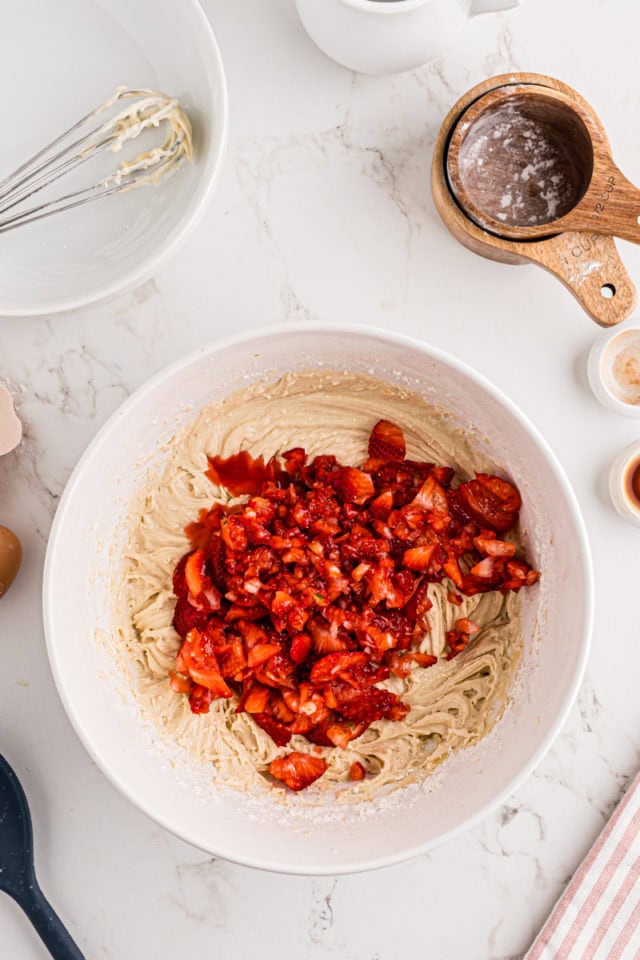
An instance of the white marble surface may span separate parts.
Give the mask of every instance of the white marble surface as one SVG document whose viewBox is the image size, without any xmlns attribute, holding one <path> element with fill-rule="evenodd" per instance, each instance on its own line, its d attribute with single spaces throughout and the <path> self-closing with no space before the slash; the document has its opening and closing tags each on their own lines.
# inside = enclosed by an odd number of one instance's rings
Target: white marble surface
<svg viewBox="0 0 640 960">
<path fill-rule="evenodd" d="M 607 501 L 605 479 L 609 464 L 620 448 L 638 437 L 639 423 L 605 411 L 590 397 L 585 377 L 585 354 L 598 331 L 556 281 L 536 269 L 493 264 L 462 250 L 440 225 L 427 190 L 427 174 L 435 133 L 448 106 L 471 84 L 503 70 L 528 69 L 560 76 L 591 100 L 605 121 L 621 168 L 640 181 L 640 59 L 636 51 L 640 13 L 635 0 L 529 0 L 509 13 L 475 19 L 460 45 L 416 73 L 382 80 L 351 75 L 314 50 L 301 29 L 291 0 L 208 0 L 205 5 L 219 38 L 228 73 L 232 114 L 230 151 L 221 186 L 201 226 L 175 260 L 143 287 L 92 309 L 48 319 L 0 320 L 0 377 L 14 391 L 26 429 L 20 449 L 0 460 L 0 520 L 20 534 L 26 554 L 22 574 L 0 606 L 0 749 L 15 765 L 32 803 L 40 880 L 89 958 L 168 960 L 176 956 L 390 960 L 417 954 L 447 960 L 514 960 L 520 958 L 640 762 L 640 726 L 637 561 L 640 533 L 619 519 Z M 168 835 L 125 801 L 94 766 L 69 725 L 50 677 L 41 624 L 40 587 L 45 543 L 56 503 L 76 460 L 99 426 L 130 392 L 174 357 L 231 330 L 280 321 L 303 324 L 308 318 L 373 323 L 421 336 L 473 364 L 510 394 L 542 430 L 562 459 L 582 504 L 594 550 L 598 602 L 594 646 L 583 691 L 556 746 L 521 790 L 481 825 L 418 860 L 372 874 L 321 880 L 267 875 L 212 859 Z M 0 954 L 8 960 L 38 960 L 46 954 L 16 906 L 5 897 L 0 900 Z M 640 282 L 640 250 L 620 244 L 627 266 Z"/>
</svg>

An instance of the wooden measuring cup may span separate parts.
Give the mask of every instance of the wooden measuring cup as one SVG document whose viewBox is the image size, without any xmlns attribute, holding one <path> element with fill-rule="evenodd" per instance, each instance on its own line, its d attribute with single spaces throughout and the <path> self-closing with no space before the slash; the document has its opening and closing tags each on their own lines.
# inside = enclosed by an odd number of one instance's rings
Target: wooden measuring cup
<svg viewBox="0 0 640 960">
<path fill-rule="evenodd" d="M 512 239 L 540 239 L 560 232 L 588 230 L 640 243 L 640 192 L 621 172 L 613 162 L 609 145 L 593 110 L 562 90 L 540 84 L 511 83 L 488 91 L 471 104 L 459 118 L 452 132 L 447 151 L 447 170 L 449 182 L 460 205 L 475 222 L 500 236 Z"/>
<path fill-rule="evenodd" d="M 578 93 L 559 81 L 539 74 L 520 73 L 498 76 L 487 80 L 468 91 L 453 107 L 443 122 L 435 144 L 431 174 L 431 187 L 436 207 L 444 223 L 453 235 L 470 250 L 490 259 L 511 264 L 537 263 L 558 277 L 595 321 L 606 326 L 620 322 L 632 312 L 636 302 L 636 290 L 620 259 L 612 236 L 597 232 L 592 225 L 586 229 L 551 232 L 548 225 L 543 225 L 544 236 L 531 239 L 513 239 L 503 236 L 476 222 L 462 206 L 451 185 L 448 174 L 450 146 L 457 129 L 463 134 L 468 111 L 486 95 L 503 88 L 537 86 L 544 93 L 559 93 L 588 113 L 589 106 Z M 590 120 L 592 135 L 608 150 L 609 146 L 606 134 L 598 118 L 594 113 Z M 575 137 L 581 137 L 582 113 L 576 110 L 572 114 L 581 117 L 575 126 Z M 499 229 L 504 230 L 504 221 L 496 219 Z M 509 137 L 503 130 L 496 139 Z M 503 213 L 507 204 L 494 212 Z M 474 199 L 483 203 L 482 195 Z"/>
</svg>

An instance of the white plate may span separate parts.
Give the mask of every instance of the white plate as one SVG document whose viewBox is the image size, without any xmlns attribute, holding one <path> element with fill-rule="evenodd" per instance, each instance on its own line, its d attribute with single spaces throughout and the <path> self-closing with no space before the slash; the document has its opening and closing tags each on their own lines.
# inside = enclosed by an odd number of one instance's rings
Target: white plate
<svg viewBox="0 0 640 960">
<path fill-rule="evenodd" d="M 508 398 L 465 364 L 419 341 L 373 329 L 307 324 L 262 330 L 206 347 L 168 367 L 136 392 L 104 426 L 78 464 L 60 502 L 48 545 L 44 578 L 44 618 L 49 654 L 59 692 L 74 727 L 97 764 L 123 793 L 166 828 L 212 854 L 249 865 L 291 873 L 332 874 L 378 867 L 423 852 L 483 816 L 516 788 L 541 759 L 559 730 L 578 690 L 589 648 L 593 591 L 589 547 L 577 502 L 559 463 L 539 433 Z M 178 427 L 190 423 L 204 405 L 256 380 L 319 365 L 338 370 L 365 371 L 412 388 L 447 407 L 462 426 L 472 418 L 488 446 L 482 451 L 506 466 L 524 496 L 522 522 L 530 555 L 543 572 L 540 585 L 523 595 L 526 652 L 511 707 L 489 735 L 442 767 L 429 791 L 409 789 L 386 808 L 367 803 L 364 814 L 338 819 L 331 801 L 321 815 L 309 817 L 303 794 L 293 799 L 289 816 L 267 798 L 255 809 L 236 792 L 217 789 L 207 770 L 157 742 L 104 648 L 94 642 L 96 627 L 110 631 L 115 619 L 107 574 L 120 553 L 131 498 L 150 466 L 161 467 L 167 455 L 163 444 Z"/>
<path fill-rule="evenodd" d="M 0 179 L 107 97 L 120 85 L 158 88 L 181 99 L 194 127 L 195 160 L 163 183 L 111 197 L 0 235 L 0 315 L 34 315 L 79 307 L 147 279 L 163 260 L 177 249 L 204 210 L 220 173 L 227 133 L 227 98 L 223 66 L 213 32 L 197 0 L 21 0 L 3 5 L 0 77 L 4 93 L 1 108 L 3 140 L 0 152 Z M 81 175 L 93 183 L 94 168 L 87 162 Z"/>
</svg>

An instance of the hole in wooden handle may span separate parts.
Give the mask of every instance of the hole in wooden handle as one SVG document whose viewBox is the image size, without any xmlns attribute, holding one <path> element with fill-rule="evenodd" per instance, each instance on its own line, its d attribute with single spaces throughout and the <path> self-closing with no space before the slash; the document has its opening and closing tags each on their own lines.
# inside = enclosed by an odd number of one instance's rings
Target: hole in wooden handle
<svg viewBox="0 0 640 960">
<path fill-rule="evenodd" d="M 601 295 L 606 299 L 612 299 L 616 294 L 616 288 L 614 284 L 610 283 L 607 283 L 601 286 Z"/>
</svg>

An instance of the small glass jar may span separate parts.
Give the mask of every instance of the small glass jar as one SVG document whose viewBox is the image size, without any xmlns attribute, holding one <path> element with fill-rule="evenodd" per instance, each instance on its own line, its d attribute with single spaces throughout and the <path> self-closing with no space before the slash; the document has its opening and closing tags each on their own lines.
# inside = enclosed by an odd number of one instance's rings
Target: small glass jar
<svg viewBox="0 0 640 960">
<path fill-rule="evenodd" d="M 640 326 L 624 324 L 606 332 L 596 340 L 589 354 L 588 367 L 588 376 L 591 387 L 597 399 L 605 406 L 627 416 L 640 417 Z"/>
<path fill-rule="evenodd" d="M 623 450 L 614 462 L 610 474 L 609 483 L 610 495 L 615 508 L 623 518 L 640 527 L 640 441 L 636 441 Z"/>
</svg>

